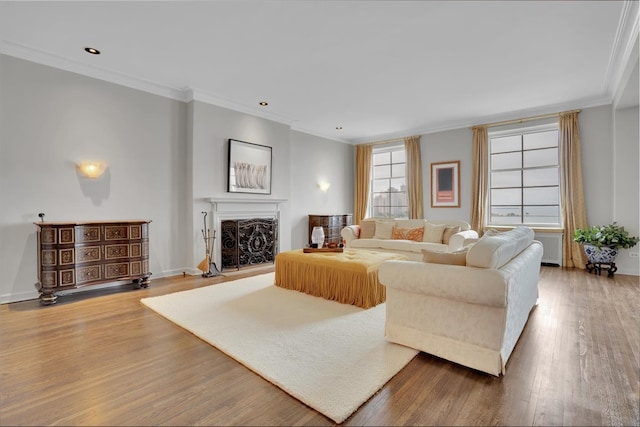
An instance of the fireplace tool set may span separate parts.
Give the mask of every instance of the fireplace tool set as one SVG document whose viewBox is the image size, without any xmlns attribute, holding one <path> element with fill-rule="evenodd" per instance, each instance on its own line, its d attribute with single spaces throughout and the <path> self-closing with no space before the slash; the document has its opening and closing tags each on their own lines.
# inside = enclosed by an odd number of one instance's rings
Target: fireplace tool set
<svg viewBox="0 0 640 427">
<path fill-rule="evenodd" d="M 198 265 L 198 269 L 203 270 L 202 277 L 212 277 L 221 275 L 220 271 L 213 260 L 212 255 L 214 250 L 215 232 L 211 233 L 211 229 L 207 227 L 207 222 L 206 220 L 208 213 L 203 211 L 202 214 L 204 215 L 203 220 L 204 225 L 202 231 L 205 247 L 205 257 Z"/>
</svg>

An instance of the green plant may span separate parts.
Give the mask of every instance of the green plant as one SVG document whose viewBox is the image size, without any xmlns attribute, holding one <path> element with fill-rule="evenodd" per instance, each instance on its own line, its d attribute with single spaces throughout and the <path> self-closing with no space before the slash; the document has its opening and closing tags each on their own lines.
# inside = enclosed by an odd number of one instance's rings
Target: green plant
<svg viewBox="0 0 640 427">
<path fill-rule="evenodd" d="M 631 236 L 629 234 L 622 226 L 618 226 L 615 222 L 611 224 L 603 226 L 593 226 L 582 229 L 576 229 L 574 233 L 574 241 L 575 241 L 581 244 L 589 244 L 594 245 L 599 248 L 603 246 L 608 246 L 617 249 L 623 248 L 626 249 L 634 247 L 639 242 L 639 238 Z"/>
</svg>

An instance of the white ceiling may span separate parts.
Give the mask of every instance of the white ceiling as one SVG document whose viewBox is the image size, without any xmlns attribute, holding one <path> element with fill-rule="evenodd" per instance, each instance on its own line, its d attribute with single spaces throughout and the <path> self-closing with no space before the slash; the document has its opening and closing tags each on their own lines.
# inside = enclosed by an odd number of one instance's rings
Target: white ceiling
<svg viewBox="0 0 640 427">
<path fill-rule="evenodd" d="M 183 100 L 195 99 L 286 123 L 298 130 L 351 143 L 380 140 L 562 110 L 612 103 L 628 62 L 638 60 L 629 39 L 638 35 L 638 2 L 597 1 L 240 1 L 194 2 L 0 2 L 0 48 L 3 53 Z M 83 52 L 88 45 L 102 51 L 98 57 Z M 270 102 L 266 108 L 257 105 L 262 100 Z"/>
</svg>

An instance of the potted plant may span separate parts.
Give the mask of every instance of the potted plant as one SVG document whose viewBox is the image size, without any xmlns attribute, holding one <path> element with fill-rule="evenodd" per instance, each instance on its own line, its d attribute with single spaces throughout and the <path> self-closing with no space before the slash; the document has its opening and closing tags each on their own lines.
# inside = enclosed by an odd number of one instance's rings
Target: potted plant
<svg viewBox="0 0 640 427">
<path fill-rule="evenodd" d="M 574 240 L 583 246 L 588 259 L 592 264 L 601 263 L 613 263 L 617 254 L 619 249 L 626 249 L 634 247 L 639 241 L 638 237 L 630 236 L 628 232 L 622 226 L 618 226 L 615 221 L 614 223 L 602 226 L 593 226 L 582 229 L 576 229 L 574 233 Z"/>
</svg>

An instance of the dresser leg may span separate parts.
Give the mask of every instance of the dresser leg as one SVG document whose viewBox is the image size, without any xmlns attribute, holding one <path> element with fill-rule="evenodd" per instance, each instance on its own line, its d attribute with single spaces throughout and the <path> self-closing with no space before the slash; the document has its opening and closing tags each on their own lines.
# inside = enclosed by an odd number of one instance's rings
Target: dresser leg
<svg viewBox="0 0 640 427">
<path fill-rule="evenodd" d="M 133 282 L 134 288 L 138 289 L 141 288 L 148 288 L 148 287 L 150 283 L 150 276 L 147 275 L 142 277 L 138 279 L 134 279 Z"/>
<path fill-rule="evenodd" d="M 51 305 L 56 303 L 57 301 L 57 296 L 54 291 L 49 292 L 45 292 L 43 291 L 40 296 L 40 300 L 42 305 Z"/>
</svg>

